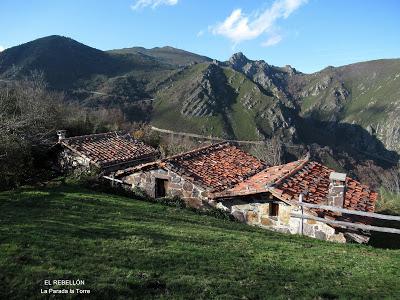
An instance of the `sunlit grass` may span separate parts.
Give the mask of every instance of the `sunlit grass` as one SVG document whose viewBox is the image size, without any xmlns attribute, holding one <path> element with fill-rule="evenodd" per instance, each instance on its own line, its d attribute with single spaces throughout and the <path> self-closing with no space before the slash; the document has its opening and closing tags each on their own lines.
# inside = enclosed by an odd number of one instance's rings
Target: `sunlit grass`
<svg viewBox="0 0 400 300">
<path fill-rule="evenodd" d="M 85 288 L 90 289 L 92 297 L 101 299 L 118 298 L 201 298 L 206 299 L 215 298 L 232 299 L 293 298 L 396 298 L 400 292 L 400 250 L 386 250 L 351 244 L 344 245 L 276 233 L 225 220 L 215 218 L 190 211 L 108 194 L 99 193 L 73 186 L 60 185 L 41 189 L 29 188 L 0 193 L 0 299 L 39 298 L 44 279 L 82 279 L 86 281 Z"/>
</svg>

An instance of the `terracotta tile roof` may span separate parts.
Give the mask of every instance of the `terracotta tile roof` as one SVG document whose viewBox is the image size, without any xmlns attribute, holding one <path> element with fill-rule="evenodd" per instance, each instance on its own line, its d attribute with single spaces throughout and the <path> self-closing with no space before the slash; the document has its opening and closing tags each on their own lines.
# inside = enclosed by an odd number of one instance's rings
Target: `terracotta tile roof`
<svg viewBox="0 0 400 300">
<path fill-rule="evenodd" d="M 305 193 L 304 200 L 306 202 L 316 204 L 321 204 L 325 202 L 327 198 L 329 185 L 330 181 L 329 176 L 333 170 L 316 162 L 305 160 L 300 160 L 283 165 L 270 167 L 256 174 L 245 181 L 238 184 L 224 193 L 216 194 L 215 197 L 228 197 L 270 192 L 278 198 L 284 201 L 297 201 L 300 193 Z M 349 177 L 346 177 L 346 190 L 343 208 L 362 211 L 370 212 L 374 211 L 378 194 L 368 187 Z"/>
<path fill-rule="evenodd" d="M 259 172 L 266 167 L 266 164 L 251 155 L 228 143 L 220 143 L 201 148 L 164 159 L 161 163 L 163 167 L 167 168 L 175 172 L 212 191 L 220 191 L 228 188 L 238 183 Z"/>
<path fill-rule="evenodd" d="M 256 174 L 244 181 L 238 184 L 232 188 L 224 192 L 218 194 L 219 197 L 223 196 L 236 195 L 234 196 L 242 195 L 246 195 L 258 193 L 269 192 L 268 187 L 269 187 L 278 180 L 282 178 L 290 173 L 303 163 L 303 161 L 295 161 L 287 164 L 269 167 Z"/>
<path fill-rule="evenodd" d="M 108 133 L 104 133 L 66 138 L 61 140 L 60 144 L 68 148 L 78 154 L 88 159 L 93 163 L 100 167 L 105 167 L 117 164 L 127 163 L 131 161 L 137 160 L 157 155 L 157 151 L 153 148 L 139 141 L 135 140 L 127 133 L 110 132 Z"/>
<path fill-rule="evenodd" d="M 300 193 L 307 193 L 304 197 L 305 202 L 316 204 L 321 204 L 326 200 L 330 183 L 329 176 L 333 170 L 316 162 L 310 161 L 303 165 L 301 169 L 297 171 L 292 175 L 286 178 L 284 178 L 274 185 L 274 194 L 279 196 L 282 199 L 290 200 L 294 199 L 297 200 Z M 343 208 L 353 210 L 372 212 L 374 211 L 378 194 L 370 189 L 369 187 L 349 177 L 346 177 L 346 187 Z"/>
</svg>

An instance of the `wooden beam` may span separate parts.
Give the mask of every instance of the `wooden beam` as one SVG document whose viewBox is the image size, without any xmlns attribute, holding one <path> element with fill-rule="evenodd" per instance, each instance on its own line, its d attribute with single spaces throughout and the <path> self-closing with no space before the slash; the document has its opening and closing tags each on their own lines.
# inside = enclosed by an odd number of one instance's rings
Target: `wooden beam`
<svg viewBox="0 0 400 300">
<path fill-rule="evenodd" d="M 112 177 L 108 176 L 104 176 L 102 177 L 113 182 L 121 183 L 122 185 L 124 182 L 122 180 L 116 179 Z"/>
<path fill-rule="evenodd" d="M 360 211 L 351 210 L 337 207 L 324 205 L 320 205 L 302 202 L 291 202 L 292 204 L 306 207 L 310 208 L 327 210 L 352 215 L 356 215 L 374 218 L 388 220 L 396 221 L 400 221 L 400 216 L 386 215 L 382 214 L 372 213 Z"/>
<path fill-rule="evenodd" d="M 323 218 L 306 215 L 296 214 L 291 213 L 291 217 L 307 219 L 313 220 L 329 224 L 331 224 L 339 226 L 349 227 L 359 229 L 374 231 L 390 233 L 400 234 L 400 229 L 391 228 L 374 226 L 371 225 L 359 224 L 348 222 L 332 220 L 328 220 Z"/>
</svg>

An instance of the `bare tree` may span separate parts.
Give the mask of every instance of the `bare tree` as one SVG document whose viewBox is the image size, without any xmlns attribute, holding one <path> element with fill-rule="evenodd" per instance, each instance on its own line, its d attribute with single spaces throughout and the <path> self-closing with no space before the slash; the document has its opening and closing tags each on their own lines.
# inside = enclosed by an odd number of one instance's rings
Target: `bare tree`
<svg viewBox="0 0 400 300">
<path fill-rule="evenodd" d="M 269 165 L 278 165 L 282 163 L 282 144 L 278 137 L 274 136 L 271 140 L 266 140 L 264 144 L 256 145 L 252 147 L 251 151 L 253 155 L 260 159 L 264 161 Z"/>
<path fill-rule="evenodd" d="M 4 134 L 13 134 L 22 138 L 30 140 L 40 141 L 46 138 L 50 133 L 54 131 L 59 120 L 63 94 L 48 91 L 43 73 L 39 72 L 32 72 L 29 76 L 20 81 L 15 82 L 0 90 L 0 131 Z"/>
<path fill-rule="evenodd" d="M 160 146 L 160 151 L 162 155 L 162 156 L 167 157 L 165 156 L 175 155 L 180 153 L 189 151 L 199 147 L 199 143 L 187 136 L 183 137 L 171 134 L 168 134 L 161 139 Z"/>
<path fill-rule="evenodd" d="M 381 175 L 382 185 L 384 188 L 393 193 L 400 194 L 400 164 L 397 165 L 397 166 L 391 169 L 386 171 Z"/>
<path fill-rule="evenodd" d="M 25 181 L 35 175 L 37 166 L 43 165 L 47 147 L 42 147 L 55 142 L 55 133 L 57 129 L 66 129 L 73 135 L 85 134 L 95 132 L 120 129 L 126 120 L 120 109 L 101 109 L 95 110 L 82 107 L 78 103 L 73 104 L 67 101 L 63 93 L 52 91 L 48 88 L 43 73 L 35 71 L 25 78 L 1 85 L 0 90 L 0 188 L 13 186 Z"/>
</svg>

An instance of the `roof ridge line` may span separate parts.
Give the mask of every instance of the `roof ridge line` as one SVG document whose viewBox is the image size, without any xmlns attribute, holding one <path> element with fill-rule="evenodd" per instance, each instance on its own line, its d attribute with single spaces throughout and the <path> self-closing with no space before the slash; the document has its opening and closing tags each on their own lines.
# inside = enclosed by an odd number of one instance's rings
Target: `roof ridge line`
<svg viewBox="0 0 400 300">
<path fill-rule="evenodd" d="M 224 141 L 199 148 L 194 149 L 186 152 L 177 154 L 163 159 L 159 159 L 155 161 L 136 166 L 125 169 L 119 176 L 123 174 L 125 174 L 131 171 L 137 171 L 142 169 L 143 168 L 156 166 L 161 167 L 165 167 L 166 163 L 168 163 L 168 160 L 188 154 L 199 151 L 226 143 L 230 144 L 229 143 Z"/>
<path fill-rule="evenodd" d="M 165 158 L 160 161 L 165 162 L 167 162 L 176 158 L 181 157 L 203 151 L 203 150 L 215 148 L 218 146 L 222 146 L 223 144 L 230 145 L 230 143 L 226 141 L 222 141 L 224 142 L 221 142 L 198 148 L 185 152 L 181 153 L 168 157 Z"/>
<path fill-rule="evenodd" d="M 293 169 L 289 172 L 276 180 L 272 185 L 272 187 L 274 187 L 281 183 L 281 182 L 289 177 L 290 177 L 296 173 L 304 167 L 310 161 L 308 157 L 307 157 L 302 160 L 298 160 L 300 161 L 299 165 L 298 165 Z"/>
<path fill-rule="evenodd" d="M 78 140 L 90 137 L 96 137 L 104 135 L 110 135 L 115 134 L 117 137 L 129 134 L 128 132 L 122 131 L 110 131 L 112 132 L 107 132 L 101 133 L 91 134 L 74 136 L 62 139 L 61 142 L 71 140 L 73 139 Z M 121 135 L 118 135 L 119 134 Z"/>
<path fill-rule="evenodd" d="M 136 166 L 130 167 L 127 168 L 122 170 L 118 170 L 115 172 L 118 177 L 124 176 L 130 172 L 136 171 L 140 171 L 148 167 L 151 167 L 156 166 L 162 168 L 163 166 L 161 160 L 157 160 L 150 162 L 141 164 Z"/>
</svg>

